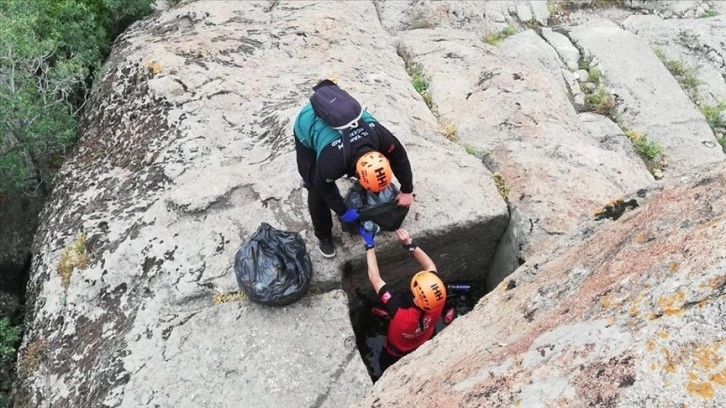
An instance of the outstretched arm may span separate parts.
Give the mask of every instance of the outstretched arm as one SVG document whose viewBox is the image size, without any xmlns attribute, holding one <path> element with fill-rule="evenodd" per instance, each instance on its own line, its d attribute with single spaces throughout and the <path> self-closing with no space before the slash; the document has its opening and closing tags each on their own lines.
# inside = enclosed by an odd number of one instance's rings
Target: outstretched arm
<svg viewBox="0 0 726 408">
<path fill-rule="evenodd" d="M 423 270 L 429 271 L 436 272 L 436 266 L 430 257 L 420 248 L 414 244 L 412 239 L 409 234 L 405 229 L 401 228 L 396 231 L 397 237 L 403 246 L 408 248 L 419 264 Z"/>
<path fill-rule="evenodd" d="M 368 276 L 371 283 L 376 293 L 385 285 L 385 281 L 382 280 L 378 267 L 376 254 L 374 248 L 366 250 L 366 257 L 368 269 Z"/>
</svg>

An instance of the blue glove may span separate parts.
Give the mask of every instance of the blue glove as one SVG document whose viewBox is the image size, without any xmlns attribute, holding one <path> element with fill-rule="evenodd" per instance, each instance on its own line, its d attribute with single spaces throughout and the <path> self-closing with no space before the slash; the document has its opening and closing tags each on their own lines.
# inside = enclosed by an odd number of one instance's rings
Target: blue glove
<svg viewBox="0 0 726 408">
<path fill-rule="evenodd" d="M 352 208 L 354 209 L 348 209 L 340 218 L 341 220 L 346 222 L 348 223 L 352 223 L 358 220 L 359 218 L 358 209 Z"/>
<path fill-rule="evenodd" d="M 360 226 L 359 227 L 359 233 L 360 235 L 363 239 L 365 243 L 365 247 L 366 249 L 370 249 L 375 247 L 374 235 L 376 235 L 372 232 L 367 231 L 362 225 Z"/>
</svg>

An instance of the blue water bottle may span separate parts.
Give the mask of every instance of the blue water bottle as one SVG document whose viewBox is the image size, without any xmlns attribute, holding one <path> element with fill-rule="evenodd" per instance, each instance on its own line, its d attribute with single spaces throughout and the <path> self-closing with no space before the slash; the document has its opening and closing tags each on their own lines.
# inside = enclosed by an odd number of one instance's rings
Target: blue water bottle
<svg viewBox="0 0 726 408">
<path fill-rule="evenodd" d="M 374 222 L 369 220 L 365 221 L 364 220 L 363 227 L 364 229 L 369 232 L 373 233 L 374 235 L 380 232 L 380 226 Z"/>
</svg>

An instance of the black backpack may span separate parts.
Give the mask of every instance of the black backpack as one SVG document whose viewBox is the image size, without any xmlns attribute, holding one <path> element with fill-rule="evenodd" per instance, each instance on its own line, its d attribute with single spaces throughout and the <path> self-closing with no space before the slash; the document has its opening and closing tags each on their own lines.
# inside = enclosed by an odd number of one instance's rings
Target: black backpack
<svg viewBox="0 0 726 408">
<path fill-rule="evenodd" d="M 343 151 L 345 164 L 350 154 L 350 135 L 351 131 L 365 124 L 361 119 L 363 111 L 361 106 L 358 101 L 345 91 L 338 87 L 333 81 L 326 79 L 317 84 L 313 89 L 314 93 L 310 97 L 310 102 L 316 115 L 322 119 L 330 126 L 335 129 L 340 131 L 342 135 Z"/>
</svg>

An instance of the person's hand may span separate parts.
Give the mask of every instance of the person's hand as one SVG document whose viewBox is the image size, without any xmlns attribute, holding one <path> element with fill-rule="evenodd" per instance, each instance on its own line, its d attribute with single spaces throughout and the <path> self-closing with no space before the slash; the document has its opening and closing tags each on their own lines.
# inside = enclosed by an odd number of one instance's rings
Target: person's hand
<svg viewBox="0 0 726 408">
<path fill-rule="evenodd" d="M 370 249 L 375 247 L 374 235 L 376 235 L 372 232 L 367 231 L 362 225 L 360 226 L 359 227 L 359 233 L 362 238 L 363 238 L 365 245 L 365 249 Z"/>
<path fill-rule="evenodd" d="M 400 228 L 395 231 L 398 239 L 401 244 L 405 245 L 409 244 L 412 240 L 412 239 L 409 234 L 405 229 L 401 228 Z"/>
<path fill-rule="evenodd" d="M 408 207 L 410 207 L 413 202 L 413 193 L 399 193 L 396 197 L 399 206 Z"/>
<path fill-rule="evenodd" d="M 346 222 L 348 223 L 352 223 L 358 220 L 359 218 L 358 209 L 352 208 L 353 209 L 348 209 L 340 218 L 341 220 Z"/>
</svg>

